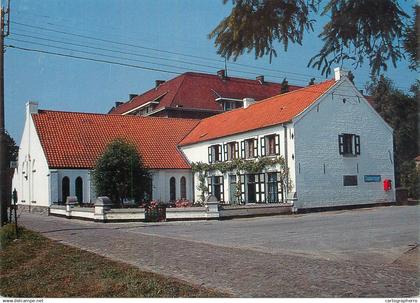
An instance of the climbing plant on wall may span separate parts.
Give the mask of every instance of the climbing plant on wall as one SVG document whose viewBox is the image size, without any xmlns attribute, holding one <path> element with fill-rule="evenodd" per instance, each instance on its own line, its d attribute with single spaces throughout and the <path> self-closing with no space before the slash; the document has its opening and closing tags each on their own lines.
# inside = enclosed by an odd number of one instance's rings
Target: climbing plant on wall
<svg viewBox="0 0 420 303">
<path fill-rule="evenodd" d="M 196 189 L 200 191 L 200 197 L 203 202 L 205 197 L 205 196 L 208 191 L 205 181 L 207 176 L 211 173 L 219 172 L 223 174 L 230 172 L 235 172 L 237 177 L 236 195 L 239 199 L 241 193 L 240 174 L 250 173 L 248 174 L 259 173 L 270 167 L 274 168 L 275 166 L 277 172 L 280 173 L 281 179 L 286 181 L 288 191 L 291 191 L 293 187 L 292 183 L 289 177 L 289 170 L 285 160 L 281 155 L 276 157 L 260 157 L 253 159 L 236 159 L 226 162 L 218 162 L 209 164 L 201 162 L 195 162 L 191 163 L 193 174 L 198 173 L 198 179 L 199 183 Z"/>
</svg>

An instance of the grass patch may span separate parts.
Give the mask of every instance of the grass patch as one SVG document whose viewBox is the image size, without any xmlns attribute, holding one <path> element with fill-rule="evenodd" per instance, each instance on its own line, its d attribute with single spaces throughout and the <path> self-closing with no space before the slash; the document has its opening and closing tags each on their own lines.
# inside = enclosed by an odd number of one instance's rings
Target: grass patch
<svg viewBox="0 0 420 303">
<path fill-rule="evenodd" d="M 92 253 L 58 243 L 44 237 L 39 234 L 22 228 L 19 233 L 20 239 L 13 241 L 14 231 L 8 225 L 0 230 L 1 241 L 0 264 L 0 295 L 8 297 L 226 297 L 226 294 L 210 290 L 202 287 L 194 286 L 182 281 L 143 271 L 123 263 L 110 260 Z"/>
</svg>

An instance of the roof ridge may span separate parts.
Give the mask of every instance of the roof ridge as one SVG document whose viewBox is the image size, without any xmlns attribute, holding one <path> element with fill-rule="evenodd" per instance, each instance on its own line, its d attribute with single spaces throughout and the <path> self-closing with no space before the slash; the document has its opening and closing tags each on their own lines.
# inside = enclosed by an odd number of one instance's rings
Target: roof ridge
<svg viewBox="0 0 420 303">
<path fill-rule="evenodd" d="M 173 104 L 176 97 L 179 93 L 180 89 L 182 86 L 186 78 L 185 73 L 183 78 L 177 87 L 176 92 L 173 96 L 171 100 L 171 102 L 170 102 L 168 107 L 172 107 Z"/>
<path fill-rule="evenodd" d="M 148 116 L 128 115 L 114 114 L 98 113 L 86 112 L 72 111 L 54 110 L 50 110 L 40 109 L 39 112 L 61 113 L 74 114 L 94 115 L 98 116 L 111 117 L 122 117 L 125 119 L 137 119 L 158 120 L 163 120 L 184 121 L 198 121 L 201 119 L 184 118 L 164 117 Z M 36 113 L 31 114 L 36 116 Z"/>
</svg>

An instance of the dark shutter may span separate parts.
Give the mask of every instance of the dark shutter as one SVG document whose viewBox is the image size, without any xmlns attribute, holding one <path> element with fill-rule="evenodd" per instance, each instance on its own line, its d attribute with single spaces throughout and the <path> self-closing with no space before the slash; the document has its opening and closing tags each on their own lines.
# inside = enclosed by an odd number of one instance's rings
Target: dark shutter
<svg viewBox="0 0 420 303">
<path fill-rule="evenodd" d="M 217 156 L 218 160 L 218 161 L 222 161 L 222 145 L 218 145 L 218 151 L 217 149 L 218 153 L 218 158 Z"/>
<path fill-rule="evenodd" d="M 254 152 L 254 157 L 257 158 L 258 156 L 258 140 L 256 137 L 254 140 L 254 149 L 253 154 Z"/>
<path fill-rule="evenodd" d="M 235 159 L 239 159 L 239 142 L 235 142 Z"/>
<path fill-rule="evenodd" d="M 278 155 L 280 154 L 280 149 L 279 142 L 280 140 L 279 135 L 276 135 L 275 138 L 275 154 Z"/>
<path fill-rule="evenodd" d="M 355 153 L 356 155 L 360 155 L 360 136 L 356 135 L 354 136 L 355 140 Z"/>
<path fill-rule="evenodd" d="M 344 154 L 344 135 L 338 135 L 339 150 L 339 154 L 342 155 Z"/>
<path fill-rule="evenodd" d="M 265 142 L 266 138 L 265 136 L 260 138 L 261 152 L 261 156 L 265 156 L 266 155 Z"/>
<path fill-rule="evenodd" d="M 241 141 L 241 157 L 242 159 L 245 158 L 245 141 Z"/>
<path fill-rule="evenodd" d="M 220 191 L 221 189 L 220 197 L 220 201 L 223 202 L 225 201 L 224 196 L 224 178 L 222 175 L 220 178 L 219 176 L 220 187 L 221 185 Z"/>
<path fill-rule="evenodd" d="M 223 146 L 224 152 L 224 159 L 222 160 L 226 161 L 229 160 L 228 157 L 228 144 L 224 144 Z"/>
<path fill-rule="evenodd" d="M 212 163 L 212 147 L 210 147 L 212 146 L 208 147 L 208 160 L 209 164 Z"/>
</svg>

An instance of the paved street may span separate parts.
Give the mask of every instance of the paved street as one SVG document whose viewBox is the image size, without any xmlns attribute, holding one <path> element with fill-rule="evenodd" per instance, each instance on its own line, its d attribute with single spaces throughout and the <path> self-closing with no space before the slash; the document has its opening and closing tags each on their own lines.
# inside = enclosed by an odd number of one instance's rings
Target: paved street
<svg viewBox="0 0 420 303">
<path fill-rule="evenodd" d="M 402 297 L 418 295 L 420 286 L 419 273 L 419 206 L 394 206 L 287 216 L 266 217 L 220 221 L 175 222 L 155 223 L 98 223 L 29 214 L 21 214 L 20 221 L 28 228 L 39 231 L 47 237 L 115 259 L 132 264 L 142 269 L 175 277 L 196 284 L 230 293 L 235 296 L 249 297 Z"/>
</svg>

